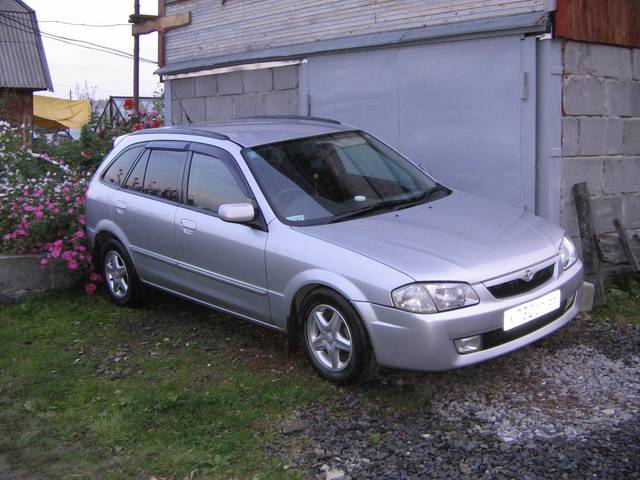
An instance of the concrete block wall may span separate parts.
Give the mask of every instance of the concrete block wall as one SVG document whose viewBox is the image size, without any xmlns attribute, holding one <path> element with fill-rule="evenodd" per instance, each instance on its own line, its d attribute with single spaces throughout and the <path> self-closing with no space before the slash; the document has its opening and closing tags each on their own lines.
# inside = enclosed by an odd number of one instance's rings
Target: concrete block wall
<svg viewBox="0 0 640 480">
<path fill-rule="evenodd" d="M 171 80 L 171 123 L 175 125 L 188 123 L 187 115 L 192 122 L 219 121 L 234 118 L 269 114 L 274 115 L 297 114 L 299 110 L 299 100 L 298 83 L 299 73 L 297 64 L 276 68 L 249 70 Z"/>
<path fill-rule="evenodd" d="M 640 256 L 640 49 L 634 49 L 569 41 L 564 44 L 563 58 L 564 66 L 562 110 L 562 186 L 561 217 L 562 225 L 575 240 L 579 237 L 572 187 L 575 183 L 586 181 L 590 190 L 595 227 L 600 239 L 607 266 L 617 269 L 625 266 L 625 262 L 613 222 L 613 218 L 619 218 L 631 237 L 634 250 Z"/>
</svg>

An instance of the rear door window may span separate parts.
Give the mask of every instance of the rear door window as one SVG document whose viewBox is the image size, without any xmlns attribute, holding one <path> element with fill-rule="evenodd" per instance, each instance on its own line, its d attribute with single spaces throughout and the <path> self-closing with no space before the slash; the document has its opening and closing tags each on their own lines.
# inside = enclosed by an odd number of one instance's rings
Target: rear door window
<svg viewBox="0 0 640 480">
<path fill-rule="evenodd" d="M 162 150 L 151 150 L 144 178 L 142 192 L 146 194 L 172 201 L 178 201 L 178 187 L 183 169 L 186 156 L 186 151 Z"/>
</svg>

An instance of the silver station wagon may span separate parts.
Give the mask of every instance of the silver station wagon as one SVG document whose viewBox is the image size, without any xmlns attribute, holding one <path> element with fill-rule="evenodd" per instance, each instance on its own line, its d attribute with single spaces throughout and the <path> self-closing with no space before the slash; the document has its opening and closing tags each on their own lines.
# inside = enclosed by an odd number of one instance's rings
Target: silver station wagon
<svg viewBox="0 0 640 480">
<path fill-rule="evenodd" d="M 364 131 L 333 121 L 308 117 L 268 117 L 176 128 L 145 130 L 119 138 L 90 183 L 87 202 L 87 229 L 109 296 L 119 305 L 130 305 L 140 298 L 142 285 L 149 285 L 288 334 L 290 348 L 301 345 L 312 366 L 323 377 L 339 384 L 368 378 L 378 366 L 421 371 L 442 371 L 483 361 L 528 345 L 561 327 L 577 314 L 582 294 L 583 271 L 574 246 L 561 228 L 522 210 L 444 186 L 384 143 Z"/>
</svg>

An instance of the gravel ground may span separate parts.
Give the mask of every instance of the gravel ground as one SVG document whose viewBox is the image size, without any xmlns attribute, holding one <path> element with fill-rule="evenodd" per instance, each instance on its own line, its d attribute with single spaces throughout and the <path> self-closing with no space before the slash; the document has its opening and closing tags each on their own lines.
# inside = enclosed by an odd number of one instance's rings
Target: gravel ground
<svg viewBox="0 0 640 480">
<path fill-rule="evenodd" d="M 577 319 L 551 337 L 527 348 L 485 364 L 439 374 L 413 374 L 384 372 L 372 384 L 357 388 L 336 388 L 331 399 L 291 413 L 281 422 L 281 432 L 266 449 L 269 454 L 289 462 L 288 468 L 303 469 L 306 478 L 520 478 L 640 478 L 640 384 L 639 327 L 614 327 L 587 317 Z"/>
</svg>

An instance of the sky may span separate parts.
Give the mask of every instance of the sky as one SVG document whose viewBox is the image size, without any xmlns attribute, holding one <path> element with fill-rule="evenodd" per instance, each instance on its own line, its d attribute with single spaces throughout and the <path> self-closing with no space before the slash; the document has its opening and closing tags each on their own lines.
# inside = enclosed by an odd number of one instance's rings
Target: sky
<svg viewBox="0 0 640 480">
<path fill-rule="evenodd" d="M 69 98 L 69 91 L 76 98 L 76 85 L 81 93 L 86 91 L 85 82 L 91 92 L 95 91 L 95 99 L 107 98 L 111 95 L 118 96 L 132 96 L 133 60 L 70 45 L 45 37 L 42 38 L 55 92 L 40 92 L 38 93 L 63 98 Z M 52 34 L 86 41 L 127 52 L 133 54 L 133 39 L 130 25 L 111 27 L 89 27 L 57 23 L 52 21 L 91 24 L 127 24 L 129 15 L 133 12 L 133 0 L 24 0 L 28 5 L 35 10 L 41 31 Z M 140 63 L 140 96 L 151 96 L 158 88 L 160 78 L 152 73 L 158 68 L 156 64 Z M 157 33 L 141 36 L 140 45 L 140 56 L 157 62 Z M 140 0 L 142 14 L 157 14 L 157 0 Z"/>
</svg>

